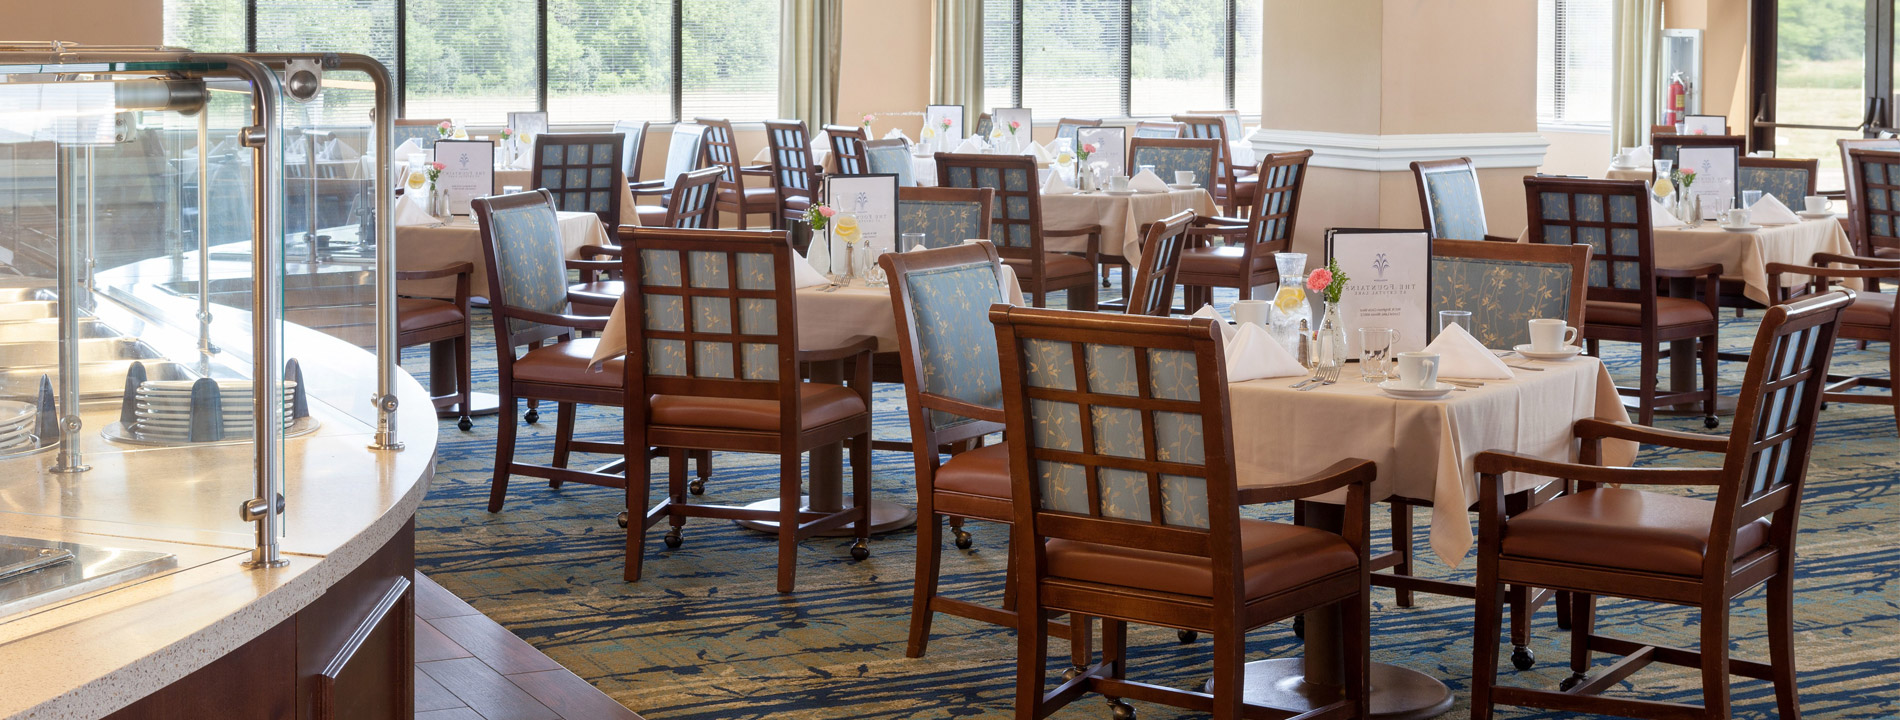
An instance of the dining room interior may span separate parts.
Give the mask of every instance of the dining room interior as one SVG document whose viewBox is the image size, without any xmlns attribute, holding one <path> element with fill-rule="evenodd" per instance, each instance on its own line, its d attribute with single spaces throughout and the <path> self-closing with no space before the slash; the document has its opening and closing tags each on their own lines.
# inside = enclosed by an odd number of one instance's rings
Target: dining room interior
<svg viewBox="0 0 1900 720">
<path fill-rule="evenodd" d="M 1826 718 L 1900 718 L 1900 359 L 1899 0 L 73 0 L 0 3 L 0 241 L 0 718 L 535 720 L 790 718 Z"/>
</svg>

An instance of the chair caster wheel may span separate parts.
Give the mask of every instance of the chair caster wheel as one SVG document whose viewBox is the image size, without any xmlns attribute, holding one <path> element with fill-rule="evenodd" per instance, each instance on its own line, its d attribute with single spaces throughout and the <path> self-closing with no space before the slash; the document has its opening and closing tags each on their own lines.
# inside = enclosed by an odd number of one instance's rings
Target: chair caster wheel
<svg viewBox="0 0 1900 720">
<path fill-rule="evenodd" d="M 1184 645 L 1194 643 L 1198 638 L 1198 632 L 1191 630 L 1177 630 L 1177 637 L 1180 643 Z"/>
<path fill-rule="evenodd" d="M 954 543 L 956 548 L 963 550 L 968 550 L 972 548 L 974 544 L 972 534 L 966 531 L 960 530 L 954 531 Z"/>
<path fill-rule="evenodd" d="M 1134 707 L 1121 700 L 1111 700 L 1109 703 L 1111 710 L 1111 717 L 1115 720 L 1135 720 L 1137 717 L 1137 713 Z"/>
<path fill-rule="evenodd" d="M 625 529 L 629 527 L 630 523 L 630 515 L 628 511 L 622 511 L 617 515 L 616 522 L 620 528 Z"/>
<path fill-rule="evenodd" d="M 1303 615 L 1294 617 L 1293 624 L 1293 632 L 1296 637 L 1303 640 L 1305 639 L 1305 620 Z"/>
<path fill-rule="evenodd" d="M 1581 673 L 1574 673 L 1561 681 L 1559 685 L 1560 690 L 1567 692 L 1571 690 L 1581 683 L 1587 677 Z"/>
<path fill-rule="evenodd" d="M 850 552 L 851 557 L 855 560 L 862 561 L 868 559 L 870 553 L 867 539 L 858 539 L 852 546 Z"/>
<path fill-rule="evenodd" d="M 1712 416 L 1704 417 L 1703 423 L 1706 429 L 1717 429 L 1720 425 L 1719 418 Z"/>
<path fill-rule="evenodd" d="M 1511 660 L 1515 668 L 1520 671 L 1527 671 L 1533 668 L 1535 664 L 1535 658 L 1532 652 L 1528 647 L 1519 646 L 1514 648 L 1511 656 Z"/>
<path fill-rule="evenodd" d="M 678 549 L 683 543 L 682 533 L 678 527 L 671 528 L 664 536 L 663 540 L 666 546 L 670 549 Z"/>
<path fill-rule="evenodd" d="M 699 496 L 704 495 L 706 487 L 706 481 L 702 479 L 698 480 L 689 481 L 687 488 L 692 495 Z"/>
<path fill-rule="evenodd" d="M 539 417 L 538 410 L 534 409 L 530 409 L 524 416 L 525 422 L 531 424 L 538 422 Z"/>
<path fill-rule="evenodd" d="M 472 430 L 473 424 L 472 420 L 468 417 L 464 416 L 459 419 L 457 423 L 458 429 L 465 432 Z"/>
<path fill-rule="evenodd" d="M 1082 675 L 1085 669 L 1072 666 L 1063 671 L 1062 678 L 1064 682 L 1070 681 Z"/>
</svg>

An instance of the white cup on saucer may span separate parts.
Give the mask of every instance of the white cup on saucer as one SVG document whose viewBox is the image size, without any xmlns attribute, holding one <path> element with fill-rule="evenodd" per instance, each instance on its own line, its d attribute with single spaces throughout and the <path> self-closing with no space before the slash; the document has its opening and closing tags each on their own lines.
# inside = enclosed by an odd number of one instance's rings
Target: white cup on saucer
<svg viewBox="0 0 1900 720">
<path fill-rule="evenodd" d="M 1398 353 L 1399 375 L 1398 383 L 1400 387 L 1418 390 L 1436 389 L 1439 360 L 1439 355 L 1435 353 L 1420 351 Z"/>
<path fill-rule="evenodd" d="M 1127 192 L 1129 189 L 1129 178 L 1124 175 L 1114 175 L 1109 178 L 1107 184 L 1107 189 L 1112 192 Z"/>
<path fill-rule="evenodd" d="M 1235 302 L 1231 307 L 1231 313 L 1236 323 L 1243 324 L 1251 323 L 1263 327 L 1267 326 L 1269 301 L 1260 299 L 1243 299 Z"/>
<path fill-rule="evenodd" d="M 1749 223 L 1748 211 L 1740 208 L 1733 208 L 1723 211 L 1721 216 L 1723 224 L 1728 227 L 1746 227 Z"/>
<path fill-rule="evenodd" d="M 1831 201 L 1829 197 L 1818 195 L 1810 195 L 1803 198 L 1805 212 L 1812 214 L 1818 214 L 1828 212 Z"/>
<path fill-rule="evenodd" d="M 1192 171 L 1176 171 L 1174 174 L 1174 181 L 1176 185 L 1186 185 L 1195 184 L 1195 173 Z"/>
<path fill-rule="evenodd" d="M 1574 343 L 1578 334 L 1578 329 L 1569 325 L 1562 319 L 1532 319 L 1528 321 L 1531 350 L 1542 353 L 1553 353 L 1560 352 Z"/>
</svg>

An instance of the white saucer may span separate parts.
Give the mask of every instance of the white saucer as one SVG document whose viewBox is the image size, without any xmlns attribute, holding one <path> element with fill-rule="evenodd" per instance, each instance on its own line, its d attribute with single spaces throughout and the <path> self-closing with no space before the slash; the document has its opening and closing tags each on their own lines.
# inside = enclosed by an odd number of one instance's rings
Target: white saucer
<svg viewBox="0 0 1900 720">
<path fill-rule="evenodd" d="M 1167 186 L 1170 188 L 1176 190 L 1191 190 L 1200 189 L 1200 185 L 1193 183 L 1174 183 Z"/>
<path fill-rule="evenodd" d="M 1824 211 L 1817 213 L 1812 213 L 1804 210 L 1795 212 L 1800 217 L 1811 219 L 1826 219 L 1836 217 L 1837 213 L 1830 211 Z"/>
<path fill-rule="evenodd" d="M 1528 344 L 1521 344 L 1513 347 L 1514 351 L 1523 356 L 1535 360 L 1542 360 L 1549 361 L 1566 360 L 1582 353 L 1584 349 L 1576 345 L 1567 345 L 1561 350 L 1553 352 L 1543 352 L 1535 350 Z"/>
<path fill-rule="evenodd" d="M 1403 387 L 1391 379 L 1377 384 L 1378 388 L 1391 396 L 1404 399 L 1435 399 L 1443 397 L 1456 390 L 1457 386 L 1442 382 L 1437 383 L 1435 388 L 1429 389 L 1422 389 Z"/>
<path fill-rule="evenodd" d="M 1762 229 L 1762 225 L 1750 224 L 1739 226 L 1717 225 L 1723 230 L 1733 232 L 1747 232 Z"/>
<path fill-rule="evenodd" d="M 1642 165 L 1619 165 L 1612 163 L 1609 168 L 1616 170 L 1634 170 L 1649 169 Z"/>
<path fill-rule="evenodd" d="M 1137 191 L 1133 190 L 1118 191 L 1108 190 L 1102 190 L 1102 194 L 1113 196 L 1128 196 L 1137 194 Z"/>
</svg>

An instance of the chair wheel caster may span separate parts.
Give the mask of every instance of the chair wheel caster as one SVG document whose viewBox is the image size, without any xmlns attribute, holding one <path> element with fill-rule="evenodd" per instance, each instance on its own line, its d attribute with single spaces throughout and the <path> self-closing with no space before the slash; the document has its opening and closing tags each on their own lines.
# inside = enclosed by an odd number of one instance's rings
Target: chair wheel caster
<svg viewBox="0 0 1900 720">
<path fill-rule="evenodd" d="M 1111 712 L 1111 717 L 1115 720 L 1135 720 L 1137 717 L 1137 713 L 1134 707 L 1118 699 L 1109 701 Z"/>
<path fill-rule="evenodd" d="M 1581 683 L 1587 677 L 1581 673 L 1574 673 L 1561 681 L 1559 685 L 1560 690 L 1567 692 L 1571 690 Z"/>
<path fill-rule="evenodd" d="M 1527 671 L 1533 668 L 1535 664 L 1535 658 L 1532 652 L 1528 647 L 1519 646 L 1514 648 L 1511 656 L 1511 660 L 1515 668 L 1520 671 Z"/>
<path fill-rule="evenodd" d="M 1703 423 L 1706 429 L 1717 429 L 1720 425 L 1719 418 L 1712 416 L 1704 417 Z"/>
<path fill-rule="evenodd" d="M 1305 620 L 1303 615 L 1295 616 L 1293 623 L 1293 632 L 1296 637 L 1303 640 L 1305 639 Z"/>
<path fill-rule="evenodd" d="M 628 511 L 622 511 L 617 515 L 616 522 L 620 528 L 625 529 L 629 527 L 630 523 L 630 515 Z"/>
<path fill-rule="evenodd" d="M 459 419 L 457 423 L 458 429 L 465 432 L 472 430 L 473 424 L 472 420 L 468 417 L 464 416 Z"/>
<path fill-rule="evenodd" d="M 525 422 L 531 424 L 538 422 L 539 417 L 538 410 L 534 409 L 530 409 L 524 416 Z"/>
<path fill-rule="evenodd" d="M 956 530 L 954 533 L 954 543 L 956 548 L 963 550 L 968 550 L 972 548 L 974 544 L 972 534 L 963 530 Z"/>
<path fill-rule="evenodd" d="M 1177 638 L 1182 645 L 1194 643 L 1198 638 L 1198 632 L 1193 630 L 1177 630 Z"/>
<path fill-rule="evenodd" d="M 855 541 L 852 546 L 850 552 L 851 557 L 855 560 L 862 561 L 868 559 L 870 553 L 867 540 L 862 538 Z"/>
<path fill-rule="evenodd" d="M 688 491 L 693 495 L 698 496 L 703 496 L 706 488 L 706 481 L 702 479 L 690 481 L 687 486 Z"/>
<path fill-rule="evenodd" d="M 670 549 L 678 549 L 683 543 L 682 533 L 678 527 L 673 527 L 664 535 L 663 540 L 666 546 Z"/>
<path fill-rule="evenodd" d="M 1063 671 L 1062 678 L 1064 682 L 1070 681 L 1082 675 L 1084 671 L 1083 668 L 1071 666 Z"/>
</svg>

